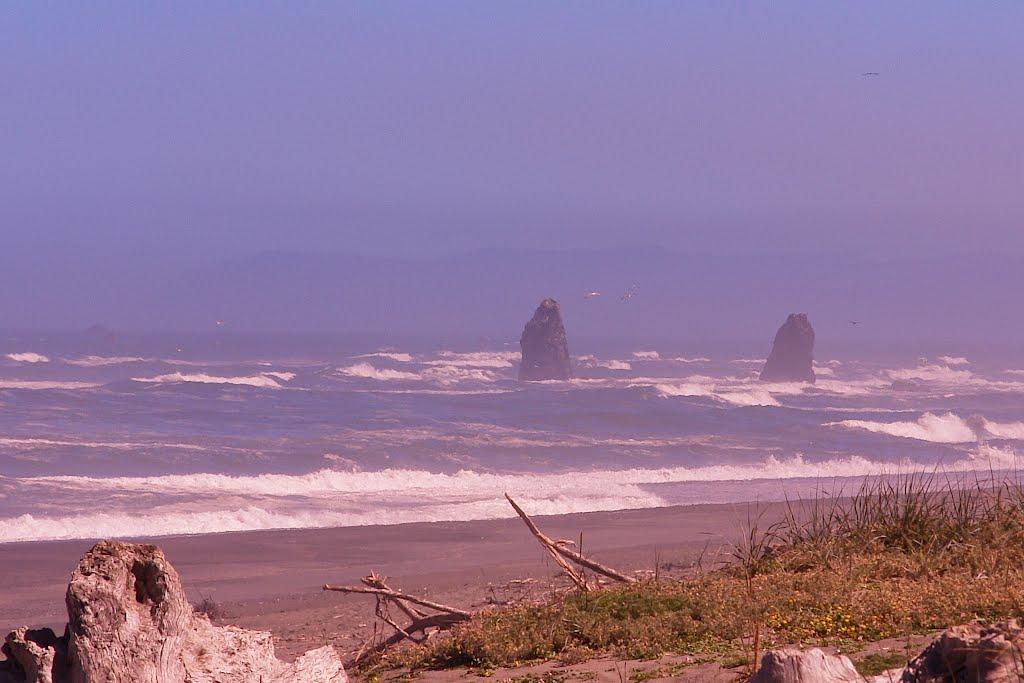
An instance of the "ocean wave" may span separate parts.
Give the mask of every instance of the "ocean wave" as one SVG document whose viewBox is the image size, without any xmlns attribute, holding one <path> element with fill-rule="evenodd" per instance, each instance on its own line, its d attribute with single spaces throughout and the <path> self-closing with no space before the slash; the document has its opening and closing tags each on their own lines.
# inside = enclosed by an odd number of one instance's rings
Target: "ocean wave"
<svg viewBox="0 0 1024 683">
<path fill-rule="evenodd" d="M 513 514 L 501 496 L 506 491 L 517 497 L 534 515 L 658 507 L 668 503 L 655 492 L 657 485 L 697 482 L 737 482 L 855 478 L 935 471 L 916 462 L 875 462 L 859 456 L 815 462 L 797 456 L 786 459 L 768 458 L 758 463 L 667 468 L 533 474 L 500 474 L 464 470 L 452 474 L 395 469 L 372 472 L 321 470 L 301 475 L 268 474 L 251 476 L 201 474 L 106 478 L 65 476 L 11 479 L 20 487 L 39 487 L 48 492 L 72 489 L 147 494 L 189 494 L 200 501 L 232 501 L 230 509 L 202 510 L 167 507 L 142 514 L 119 512 L 99 513 L 87 512 L 58 517 L 24 515 L 0 520 L 0 542 L 49 539 L 188 534 L 275 528 L 294 528 L 502 518 Z M 1019 460 L 1013 450 L 983 447 L 941 468 L 945 472 L 984 472 L 1014 468 Z M 777 494 L 781 484 L 770 484 Z M 130 494 L 116 497 L 130 501 Z"/>
<path fill-rule="evenodd" d="M 20 352 L 18 353 L 8 353 L 5 357 L 10 360 L 17 362 L 34 364 L 35 363 L 45 363 L 51 361 L 47 356 L 33 352 Z"/>
<path fill-rule="evenodd" d="M 665 382 L 655 383 L 653 387 L 661 397 L 700 397 L 709 398 L 737 406 L 779 406 L 780 404 L 767 388 L 749 385 L 722 385 L 714 378 L 703 376 L 693 376 L 678 382 Z"/>
<path fill-rule="evenodd" d="M 441 365 L 486 368 L 514 368 L 515 362 L 520 356 L 519 352 L 506 351 L 492 352 L 464 352 L 440 351 L 438 359 L 425 362 L 429 365 Z"/>
<path fill-rule="evenodd" d="M 711 359 L 707 357 L 675 357 L 670 360 L 681 363 L 706 363 L 711 362 Z"/>
<path fill-rule="evenodd" d="M 407 363 L 413 361 L 413 357 L 410 353 L 394 352 L 385 352 L 381 351 L 353 356 L 356 358 L 382 358 L 394 361 Z"/>
<path fill-rule="evenodd" d="M 392 380 L 417 380 L 421 379 L 419 375 L 415 373 L 384 368 L 378 368 L 371 364 L 365 362 L 361 362 L 353 365 L 337 369 L 340 374 L 352 377 L 385 381 Z"/>
<path fill-rule="evenodd" d="M 52 389 L 67 390 L 94 388 L 102 385 L 96 383 L 79 381 L 37 380 L 14 380 L 0 379 L 0 390 L 9 389 L 48 390 Z"/>
<path fill-rule="evenodd" d="M 294 373 L 282 372 L 267 372 L 249 376 L 217 376 L 204 373 L 190 373 L 175 372 L 148 378 L 131 378 L 136 382 L 161 384 L 166 383 L 192 383 L 242 385 L 260 388 L 279 389 L 283 387 L 278 381 L 289 381 L 295 377 Z"/>
<path fill-rule="evenodd" d="M 365 362 L 338 369 L 339 373 L 346 376 L 383 381 L 419 381 L 432 382 L 443 385 L 449 385 L 467 381 L 484 382 L 494 382 L 499 378 L 491 371 L 478 367 L 467 367 L 456 364 L 445 364 L 431 365 L 418 372 L 380 368 Z"/>
<path fill-rule="evenodd" d="M 964 365 L 969 365 L 970 361 L 965 357 L 944 355 L 937 357 L 939 361 L 949 366 Z"/>
<path fill-rule="evenodd" d="M 990 421 L 982 416 L 972 416 L 965 419 L 951 412 L 939 415 L 926 411 L 915 421 L 880 422 L 861 420 L 849 420 L 827 423 L 823 426 L 857 429 L 899 437 L 939 443 L 968 443 L 990 438 L 1017 440 L 1024 439 L 1024 422 L 1001 423 Z"/>
<path fill-rule="evenodd" d="M 660 360 L 660 356 L 659 352 L 647 350 L 648 351 L 636 351 L 632 352 L 633 358 L 637 360 L 653 361 Z"/>
<path fill-rule="evenodd" d="M 593 355 L 583 355 L 576 358 L 577 363 L 580 367 L 589 368 L 602 368 L 619 371 L 628 371 L 632 369 L 630 362 L 619 360 L 601 360 Z"/>
<path fill-rule="evenodd" d="M 144 362 L 145 358 L 130 356 L 117 356 L 109 357 L 91 355 L 72 359 L 63 359 L 63 362 L 67 364 L 82 367 L 98 367 L 139 362 Z"/>
<path fill-rule="evenodd" d="M 8 437 L 0 437 L 0 446 L 4 446 L 19 449 L 56 448 L 74 447 L 81 448 L 98 448 L 112 450 L 134 450 L 150 448 L 175 449 L 195 451 L 206 451 L 206 447 L 195 444 L 158 442 L 127 442 L 95 441 L 80 441 L 64 439 L 55 439 L 35 437 L 20 438 Z M 231 450 L 237 450 L 233 448 L 224 448 Z"/>
</svg>

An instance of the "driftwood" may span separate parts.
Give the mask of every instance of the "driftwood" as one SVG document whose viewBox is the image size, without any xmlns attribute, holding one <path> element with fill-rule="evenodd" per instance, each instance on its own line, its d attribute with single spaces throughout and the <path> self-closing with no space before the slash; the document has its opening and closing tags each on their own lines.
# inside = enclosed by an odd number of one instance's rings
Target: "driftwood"
<svg viewBox="0 0 1024 683">
<path fill-rule="evenodd" d="M 817 648 L 803 651 L 798 648 L 784 648 L 765 653 L 761 660 L 761 665 L 754 677 L 750 679 L 750 683 L 863 683 L 865 679 L 857 672 L 849 658 L 841 655 L 830 655 Z"/>
<path fill-rule="evenodd" d="M 82 558 L 69 583 L 66 598 L 69 621 L 66 634 L 59 638 L 51 631 L 19 629 L 8 636 L 4 648 L 13 664 L 0 669 L 0 681 L 23 683 L 222 683 L 345 683 L 347 679 L 342 663 L 330 645 L 308 652 L 290 665 L 275 658 L 271 634 L 228 626 L 216 627 L 204 616 L 196 613 L 186 599 L 178 575 L 157 546 L 101 541 Z"/>
<path fill-rule="evenodd" d="M 637 579 L 625 575 L 613 569 L 586 557 L 568 548 L 566 543 L 555 541 L 543 533 L 507 492 L 505 497 L 532 534 L 545 549 L 581 590 L 588 590 L 588 586 L 582 573 L 571 566 L 565 560 L 570 560 L 580 566 L 617 581 L 625 583 L 635 583 Z"/>
<path fill-rule="evenodd" d="M 376 597 L 375 616 L 393 629 L 394 633 L 389 637 L 377 643 L 368 643 L 356 653 L 350 664 L 354 665 L 358 664 L 371 654 L 376 653 L 405 640 L 421 644 L 437 630 L 447 629 L 456 624 L 467 621 L 472 617 L 473 613 L 423 598 L 394 590 L 387 585 L 386 578 L 374 572 L 361 580 L 364 586 L 342 586 L 327 584 L 323 586 L 323 590 L 354 594 L 363 594 L 372 595 Z M 411 620 L 407 626 L 401 626 L 392 618 L 389 608 L 393 604 Z M 434 611 L 433 615 L 416 608 L 423 607 Z"/>
<path fill-rule="evenodd" d="M 352 594 L 372 595 L 376 598 L 375 616 L 394 631 L 390 636 L 382 640 L 376 640 L 376 625 L 374 638 L 363 646 L 350 661 L 349 665 L 357 665 L 373 653 L 378 653 L 393 645 L 405 641 L 421 644 L 435 632 L 447 629 L 456 624 L 470 620 L 475 613 L 393 589 L 386 582 L 386 578 L 373 572 L 361 580 L 362 586 L 324 584 L 323 590 Z M 533 535 L 558 565 L 570 578 L 580 591 L 590 590 L 584 572 L 585 568 L 622 583 L 635 583 L 635 579 L 597 562 L 567 547 L 571 542 L 553 540 L 542 532 L 520 506 L 506 492 L 505 497 Z M 389 611 L 392 605 L 398 608 L 410 622 L 406 625 L 399 624 Z M 429 613 L 420 608 L 434 611 Z M 577 569 L 574 563 L 582 569 Z"/>
</svg>

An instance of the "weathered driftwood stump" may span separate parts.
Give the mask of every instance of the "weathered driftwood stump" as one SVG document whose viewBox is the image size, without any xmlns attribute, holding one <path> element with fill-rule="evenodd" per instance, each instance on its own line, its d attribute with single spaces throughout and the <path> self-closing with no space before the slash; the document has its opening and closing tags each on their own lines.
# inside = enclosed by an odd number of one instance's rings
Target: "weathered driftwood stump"
<svg viewBox="0 0 1024 683">
<path fill-rule="evenodd" d="M 989 624 L 981 621 L 953 627 L 940 634 L 925 650 L 908 664 L 900 681 L 907 683 L 943 683 L 952 682 L 989 683 L 1024 680 L 1024 628 L 1014 619 L 995 624 Z"/>
<path fill-rule="evenodd" d="M 334 649 L 328 646 L 308 652 L 291 665 L 276 659 L 270 633 L 213 626 L 205 616 L 196 614 L 186 599 L 177 573 L 157 546 L 101 541 L 83 557 L 73 575 L 66 594 L 69 623 L 66 635 L 59 639 L 50 631 L 27 631 L 22 628 L 8 636 L 5 650 L 18 666 L 7 673 L 8 680 L 44 683 L 238 683 L 281 681 L 287 683 L 344 683 L 348 679 Z"/>
<path fill-rule="evenodd" d="M 817 648 L 804 651 L 797 648 L 785 648 L 767 652 L 762 657 L 760 667 L 749 683 L 863 683 L 864 679 L 855 669 L 850 659 L 841 655 L 830 655 Z"/>
</svg>

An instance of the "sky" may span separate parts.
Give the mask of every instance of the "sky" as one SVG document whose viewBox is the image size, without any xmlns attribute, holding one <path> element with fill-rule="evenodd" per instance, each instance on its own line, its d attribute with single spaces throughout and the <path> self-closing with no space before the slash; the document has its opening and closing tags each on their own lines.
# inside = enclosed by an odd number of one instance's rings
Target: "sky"
<svg viewBox="0 0 1024 683">
<path fill-rule="evenodd" d="M 1019 3 L 588 2 L 6 3 L 0 9 L 0 271 L 11 323 L 29 324 L 26 301 L 41 312 L 56 294 L 32 300 L 42 280 L 52 293 L 104 278 L 113 269 L 170 272 L 280 251 L 431 259 L 482 248 L 559 249 L 655 248 L 688 254 L 771 254 L 843 254 L 869 258 L 955 258 L 964 251 L 1024 255 L 1024 88 L 1023 5 Z"/>
</svg>

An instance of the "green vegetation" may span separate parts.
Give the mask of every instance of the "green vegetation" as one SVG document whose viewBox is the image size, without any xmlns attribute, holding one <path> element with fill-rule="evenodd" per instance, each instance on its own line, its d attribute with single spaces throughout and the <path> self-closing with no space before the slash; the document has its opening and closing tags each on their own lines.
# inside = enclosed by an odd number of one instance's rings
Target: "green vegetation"
<svg viewBox="0 0 1024 683">
<path fill-rule="evenodd" d="M 752 523 L 726 566 L 683 580 L 652 581 L 591 592 L 567 594 L 544 604 L 489 610 L 422 646 L 398 648 L 373 666 L 406 666 L 414 668 L 470 667 L 491 668 L 552 659 L 579 661 L 597 653 L 632 659 L 654 658 L 666 653 L 692 654 L 731 662 L 750 661 L 755 651 L 785 644 L 834 644 L 848 651 L 866 642 L 926 632 L 977 618 L 1024 617 L 1024 489 L 1016 483 L 995 485 L 990 481 L 942 482 L 935 477 L 912 476 L 869 481 L 855 495 L 826 497 L 789 505 L 785 519 L 762 532 Z M 863 669 L 886 669 L 897 657 L 870 656 L 861 662 Z"/>
</svg>

